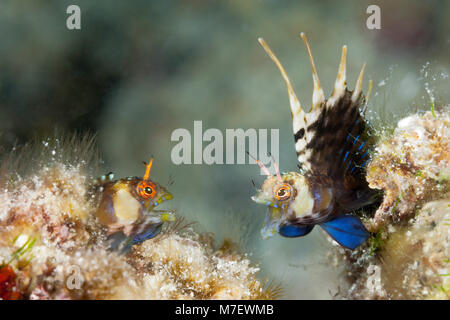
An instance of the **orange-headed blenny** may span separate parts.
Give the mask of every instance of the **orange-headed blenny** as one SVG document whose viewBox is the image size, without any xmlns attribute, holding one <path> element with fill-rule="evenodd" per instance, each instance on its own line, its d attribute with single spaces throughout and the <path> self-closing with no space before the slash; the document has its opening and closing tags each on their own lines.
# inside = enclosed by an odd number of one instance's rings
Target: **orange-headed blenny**
<svg viewBox="0 0 450 320">
<path fill-rule="evenodd" d="M 127 240 L 127 245 L 137 244 L 154 237 L 160 232 L 164 222 L 173 221 L 175 216 L 173 211 L 165 210 L 155 210 L 156 207 L 164 201 L 174 198 L 164 187 L 153 181 L 149 177 L 153 159 L 146 165 L 146 171 L 143 178 L 137 177 L 130 177 L 117 180 L 113 180 L 115 176 L 111 173 L 96 180 L 96 187 L 100 194 L 100 201 L 96 214 L 99 222 L 105 226 L 109 235 L 118 234 L 125 235 Z"/>
</svg>

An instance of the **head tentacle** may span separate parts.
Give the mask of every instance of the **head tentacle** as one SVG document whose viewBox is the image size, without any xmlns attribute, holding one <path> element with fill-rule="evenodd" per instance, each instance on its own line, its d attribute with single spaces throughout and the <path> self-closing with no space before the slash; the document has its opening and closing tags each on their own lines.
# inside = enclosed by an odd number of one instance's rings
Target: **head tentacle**
<svg viewBox="0 0 450 320">
<path fill-rule="evenodd" d="M 254 157 L 247 151 L 247 153 L 251 158 L 255 160 L 255 161 L 258 165 L 263 171 L 265 175 L 269 176 L 273 176 L 272 175 L 267 167 L 259 160 Z"/>
<path fill-rule="evenodd" d="M 152 157 L 149 162 L 150 163 L 146 164 L 146 171 L 144 175 L 143 180 L 148 180 L 150 175 L 151 168 L 153 163 L 153 157 Z"/>
<path fill-rule="evenodd" d="M 280 183 L 283 181 L 281 176 L 279 167 L 275 160 L 275 159 L 271 153 L 269 153 L 269 154 L 272 159 L 273 165 L 276 173 L 277 179 Z"/>
</svg>

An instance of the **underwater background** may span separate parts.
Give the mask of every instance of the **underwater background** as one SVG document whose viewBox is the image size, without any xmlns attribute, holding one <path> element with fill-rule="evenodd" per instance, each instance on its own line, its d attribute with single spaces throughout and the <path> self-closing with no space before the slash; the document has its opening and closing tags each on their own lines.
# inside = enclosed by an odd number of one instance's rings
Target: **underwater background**
<svg viewBox="0 0 450 320">
<path fill-rule="evenodd" d="M 16 144 L 23 144 L 35 138 L 53 135 L 55 130 L 97 133 L 99 152 L 105 173 L 112 171 L 119 177 L 143 174 L 143 162 L 154 156 L 153 178 L 165 186 L 172 176 L 176 183 L 168 188 L 175 197 L 165 208 L 176 209 L 179 214 L 197 223 L 198 230 L 214 233 L 217 241 L 228 237 L 239 243 L 243 252 L 251 253 L 251 259 L 261 267 L 263 275 L 280 283 L 287 299 L 330 298 L 337 290 L 336 275 L 328 265 L 322 249 L 326 241 L 322 232 L 315 230 L 307 238 L 291 239 L 278 237 L 262 240 L 259 232 L 267 210 L 249 199 L 255 192 L 251 179 L 260 184 L 263 180 L 256 165 L 173 165 L 170 156 L 174 143 L 169 140 L 174 129 L 185 128 L 193 133 L 193 120 L 203 120 L 203 129 L 275 128 L 280 130 L 280 166 L 282 170 L 295 170 L 297 164 L 287 97 L 281 76 L 256 40 L 263 36 L 285 66 L 302 105 L 309 110 L 313 85 L 307 52 L 299 36 L 301 31 L 307 34 L 326 97 L 330 94 L 336 75 L 342 45 L 348 45 L 348 85 L 352 88 L 363 63 L 367 63 L 363 93 L 367 92 L 368 79 L 374 79 L 374 88 L 369 106 L 369 118 L 376 127 L 394 126 L 401 117 L 429 108 L 430 95 L 438 102 L 449 102 L 450 37 L 449 28 L 450 3 L 441 1 L 320 1 L 181 1 L 136 1 L 130 2 L 88 1 L 1 1 L 0 6 L 0 152 L 7 152 Z M 71 4 L 80 5 L 82 30 L 69 31 L 66 27 L 66 7 Z M 366 9 L 371 3 L 381 6 L 381 30 L 368 30 Z"/>
</svg>

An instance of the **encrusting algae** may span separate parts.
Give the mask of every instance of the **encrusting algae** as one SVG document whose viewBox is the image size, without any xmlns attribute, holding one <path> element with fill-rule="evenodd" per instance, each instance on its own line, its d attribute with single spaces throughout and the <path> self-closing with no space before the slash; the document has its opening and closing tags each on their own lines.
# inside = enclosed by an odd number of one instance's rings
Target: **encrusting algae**
<svg viewBox="0 0 450 320">
<path fill-rule="evenodd" d="M 376 149 L 376 155 L 368 167 L 367 179 L 371 188 L 384 190 L 385 196 L 382 204 L 377 211 L 370 225 L 371 231 L 376 232 L 392 219 L 402 219 L 407 218 L 421 205 L 426 201 L 442 197 L 448 192 L 450 173 L 450 155 L 449 151 L 450 143 L 450 119 L 448 113 L 440 113 L 434 116 L 432 112 L 428 112 L 423 115 L 413 115 L 400 120 L 393 136 L 380 142 Z"/>
<path fill-rule="evenodd" d="M 231 250 L 228 245 L 218 249 L 213 247 L 212 240 L 196 233 L 187 224 L 182 229 L 182 218 L 168 226 L 156 237 L 134 246 L 126 255 L 110 249 L 107 231 L 95 217 L 97 203 L 95 194 L 91 194 L 97 163 L 94 140 L 88 137 L 82 138 L 56 139 L 23 148 L 2 159 L 0 171 L 0 299 L 269 299 L 277 297 L 278 289 L 260 282 L 257 278 L 259 269 L 253 266 L 246 256 Z"/>
<path fill-rule="evenodd" d="M 393 134 L 380 140 L 368 168 L 367 178 L 371 187 L 384 191 L 384 198 L 374 216 L 365 220 L 365 225 L 374 235 L 366 245 L 351 253 L 336 248 L 330 255 L 335 262 L 344 266 L 344 277 L 347 281 L 348 288 L 336 297 L 350 299 L 450 299 L 450 246 L 450 218 L 449 171 L 450 155 L 448 151 L 450 139 L 448 107 L 441 112 L 428 112 L 409 116 L 399 122 Z"/>
</svg>

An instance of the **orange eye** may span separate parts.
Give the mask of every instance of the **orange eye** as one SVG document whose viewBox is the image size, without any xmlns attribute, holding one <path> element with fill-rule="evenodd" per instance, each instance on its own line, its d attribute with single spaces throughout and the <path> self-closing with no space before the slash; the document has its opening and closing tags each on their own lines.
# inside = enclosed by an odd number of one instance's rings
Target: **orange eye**
<svg viewBox="0 0 450 320">
<path fill-rule="evenodd" d="M 280 201 L 284 201 L 290 198 L 291 196 L 291 186 L 287 184 L 284 184 L 282 185 L 276 189 L 275 194 L 275 198 Z"/>
<path fill-rule="evenodd" d="M 139 196 L 145 199 L 153 198 L 154 197 L 156 193 L 155 186 L 154 184 L 148 181 L 141 181 L 137 186 L 137 192 Z"/>
</svg>

